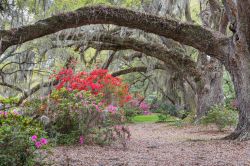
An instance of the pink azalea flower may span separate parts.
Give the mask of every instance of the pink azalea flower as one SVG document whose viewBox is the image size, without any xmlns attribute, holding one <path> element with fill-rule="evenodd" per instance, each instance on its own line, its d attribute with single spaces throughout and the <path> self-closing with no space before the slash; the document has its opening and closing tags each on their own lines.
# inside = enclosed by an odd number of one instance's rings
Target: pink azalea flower
<svg viewBox="0 0 250 166">
<path fill-rule="evenodd" d="M 102 102 L 98 103 L 98 106 L 102 106 L 104 103 L 104 101 L 100 101 Z"/>
<path fill-rule="evenodd" d="M 35 143 L 36 148 L 40 148 L 42 146 L 41 141 L 40 143 L 39 141 Z"/>
<path fill-rule="evenodd" d="M 32 141 L 35 142 L 37 138 L 36 134 L 35 136 L 34 134 L 31 138 Z"/>
<path fill-rule="evenodd" d="M 113 114 L 116 112 L 118 108 L 117 107 L 113 105 L 109 105 L 107 109 L 108 111 L 109 112 Z"/>
<path fill-rule="evenodd" d="M 41 140 L 40 141 L 42 145 L 46 145 L 48 142 L 49 141 L 45 138 L 41 138 Z"/>
<path fill-rule="evenodd" d="M 145 112 L 148 112 L 150 108 L 150 107 L 147 103 L 143 102 L 142 101 L 139 107 L 141 109 Z"/>
<path fill-rule="evenodd" d="M 93 105 L 99 113 L 100 111 L 101 113 L 101 111 L 98 105 L 94 104 Z"/>
<path fill-rule="evenodd" d="M 15 108 L 13 111 L 14 116 L 15 115 L 19 115 L 19 113 Z"/>
<path fill-rule="evenodd" d="M 82 145 L 84 142 L 84 137 L 82 136 L 80 136 L 79 141 L 80 144 Z"/>
<path fill-rule="evenodd" d="M 67 91 L 71 92 L 73 89 L 69 87 L 65 88 L 67 89 Z"/>
</svg>

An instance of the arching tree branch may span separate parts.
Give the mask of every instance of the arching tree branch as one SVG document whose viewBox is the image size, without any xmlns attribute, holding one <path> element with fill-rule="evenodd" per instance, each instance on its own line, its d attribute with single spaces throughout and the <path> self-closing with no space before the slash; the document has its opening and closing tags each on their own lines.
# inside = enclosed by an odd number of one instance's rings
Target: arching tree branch
<svg viewBox="0 0 250 166">
<path fill-rule="evenodd" d="M 211 30 L 202 27 L 198 25 L 184 23 L 168 18 L 164 18 L 134 11 L 122 8 L 109 7 L 99 6 L 93 7 L 84 7 L 74 11 L 58 15 L 52 16 L 46 19 L 38 21 L 34 24 L 13 29 L 9 30 L 0 30 L 0 54 L 4 52 L 10 46 L 19 44 L 47 35 L 52 34 L 59 31 L 64 29 L 73 28 L 85 25 L 92 24 L 113 24 L 121 26 L 125 26 L 131 28 L 135 28 L 143 30 L 147 32 L 153 33 L 178 41 L 182 43 L 193 47 L 212 56 L 222 59 L 228 44 L 229 40 L 226 36 L 218 32 L 214 32 Z M 225 48 L 221 46 L 227 46 Z"/>
</svg>

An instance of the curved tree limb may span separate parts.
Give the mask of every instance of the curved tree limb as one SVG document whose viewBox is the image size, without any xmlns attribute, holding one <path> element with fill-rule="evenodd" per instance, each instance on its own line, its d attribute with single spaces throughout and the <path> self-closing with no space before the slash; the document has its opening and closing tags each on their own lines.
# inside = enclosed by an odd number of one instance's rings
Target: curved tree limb
<svg viewBox="0 0 250 166">
<path fill-rule="evenodd" d="M 147 72 L 148 68 L 145 66 L 137 66 L 139 67 L 134 67 L 130 68 L 117 71 L 112 73 L 111 75 L 115 77 L 122 75 L 131 73 L 136 72 Z M 164 66 L 158 65 L 153 69 L 161 69 L 165 70 Z"/>
<path fill-rule="evenodd" d="M 102 69 L 108 69 L 108 68 L 112 62 L 116 53 L 114 50 L 109 56 L 107 60 L 106 60 L 102 66 Z"/>
<path fill-rule="evenodd" d="M 22 93 L 22 95 L 19 100 L 17 104 L 18 105 L 19 105 L 26 99 L 30 96 L 32 95 L 39 90 L 44 87 L 48 87 L 52 85 L 53 86 L 58 84 L 58 81 L 56 80 L 52 81 L 51 81 L 44 83 L 38 84 L 32 88 L 28 91 L 26 91 L 17 86 L 6 83 L 0 82 L 0 86 L 4 86 L 20 92 Z"/>
<path fill-rule="evenodd" d="M 30 96 L 32 95 L 39 90 L 44 87 L 54 86 L 58 84 L 58 81 L 56 80 L 52 81 L 50 81 L 48 82 L 39 84 L 35 86 L 27 92 L 25 92 L 21 98 L 19 100 L 17 104 L 18 105 L 22 104 L 22 102 Z"/>
<path fill-rule="evenodd" d="M 98 49 L 96 49 L 94 56 L 90 59 L 89 64 L 92 65 L 96 60 L 96 59 L 100 53 L 100 50 Z"/>
<path fill-rule="evenodd" d="M 22 90 L 24 89 L 22 89 L 17 86 L 9 84 L 5 82 L 0 82 L 0 86 L 3 86 L 13 89 L 22 93 L 24 94 L 26 93 Z"/>
<path fill-rule="evenodd" d="M 189 65 L 184 66 L 186 65 L 181 66 L 180 64 L 179 68 L 172 59 L 167 59 L 167 58 L 164 60 L 158 58 L 157 54 L 151 54 L 145 50 L 141 49 L 142 50 L 138 50 L 138 52 L 144 53 L 147 56 L 153 57 L 158 59 L 159 60 L 163 61 L 165 63 L 166 67 L 172 70 L 176 70 L 176 71 L 184 73 L 191 76 L 195 78 L 195 80 L 199 80 L 201 75 L 200 76 L 200 71 L 197 69 L 192 65 L 188 66 Z M 132 49 L 136 51 L 137 51 L 137 50 L 132 47 L 125 46 L 121 45 L 117 45 L 108 43 L 94 42 L 89 42 L 88 45 L 94 48 L 98 48 L 102 50 L 112 50 L 116 51 L 123 50 Z M 194 63 L 193 61 L 192 63 Z"/>
<path fill-rule="evenodd" d="M 218 32 L 214 32 L 211 30 L 197 25 L 186 23 L 182 23 L 178 21 L 168 18 L 164 18 L 134 11 L 128 9 L 111 7 L 97 6 L 92 7 L 86 7 L 80 8 L 74 11 L 49 17 L 49 18 L 39 21 L 34 24 L 20 27 L 9 30 L 0 30 L 0 54 L 4 52 L 10 46 L 19 44 L 47 35 L 52 34 L 64 29 L 73 28 L 90 24 L 114 24 L 120 26 L 125 26 L 131 28 L 135 28 L 139 29 L 175 40 L 182 43 L 193 47 L 199 50 L 217 58 L 222 60 L 225 54 L 226 48 L 228 47 L 229 39 L 225 36 Z"/>
</svg>

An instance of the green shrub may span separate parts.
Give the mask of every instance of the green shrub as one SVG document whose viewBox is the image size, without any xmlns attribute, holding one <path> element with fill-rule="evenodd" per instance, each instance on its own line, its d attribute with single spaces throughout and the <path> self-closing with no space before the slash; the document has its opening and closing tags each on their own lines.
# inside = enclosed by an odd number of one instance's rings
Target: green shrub
<svg viewBox="0 0 250 166">
<path fill-rule="evenodd" d="M 188 116 L 189 112 L 181 109 L 177 109 L 176 106 L 169 104 L 161 103 L 163 104 L 160 104 L 153 107 L 155 107 L 152 112 L 157 113 L 161 113 L 159 114 L 165 115 L 163 116 L 161 117 L 164 121 L 164 117 L 165 116 L 165 120 L 167 117 L 168 116 L 172 116 L 177 117 L 183 119 Z"/>
<path fill-rule="evenodd" d="M 14 104 L 18 103 L 19 99 L 18 97 L 10 97 L 6 98 L 0 97 L 0 101 L 1 105 L 2 108 L 0 109 L 3 109 L 7 107 L 7 108 L 14 105 Z"/>
<path fill-rule="evenodd" d="M 132 122 L 133 118 L 136 116 L 141 114 L 141 110 L 140 110 L 136 107 L 132 107 L 131 105 L 127 105 L 123 108 L 124 110 L 124 111 L 127 123 L 128 122 Z"/>
<path fill-rule="evenodd" d="M 237 121 L 237 112 L 234 111 L 230 109 L 226 109 L 225 107 L 221 106 L 215 106 L 211 108 L 211 109 L 206 116 L 205 116 L 201 119 L 201 123 L 205 125 L 211 124 L 215 124 L 221 132 L 225 127 L 229 126 L 233 126 L 236 125 Z"/>
<path fill-rule="evenodd" d="M 167 118 L 168 120 L 169 115 L 167 114 L 159 114 L 158 117 L 159 121 L 158 119 L 158 122 L 166 122 Z"/>
<path fill-rule="evenodd" d="M 188 123 L 186 123 L 182 120 L 179 119 L 175 121 L 174 122 L 172 125 L 178 127 L 182 127 L 186 125 Z"/>
<path fill-rule="evenodd" d="M 35 145 L 35 142 L 30 139 L 34 134 L 40 138 L 46 134 L 43 130 L 41 125 L 36 121 L 29 117 L 21 115 L 16 112 L 4 111 L 0 111 L 0 166 L 19 165 L 34 165 L 37 163 L 38 155 L 37 149 Z"/>
<path fill-rule="evenodd" d="M 186 115 L 188 116 L 184 118 L 183 121 L 185 124 L 193 124 L 195 122 L 196 112 L 197 111 L 190 111 L 188 115 Z"/>
</svg>

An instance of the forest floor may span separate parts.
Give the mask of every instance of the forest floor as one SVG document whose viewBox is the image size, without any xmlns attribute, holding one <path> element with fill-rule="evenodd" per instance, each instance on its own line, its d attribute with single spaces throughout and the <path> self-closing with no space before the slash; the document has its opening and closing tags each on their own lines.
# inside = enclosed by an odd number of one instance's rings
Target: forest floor
<svg viewBox="0 0 250 166">
<path fill-rule="evenodd" d="M 144 123 L 142 124 L 131 124 L 129 125 L 132 135 L 131 139 L 126 150 L 123 149 L 121 145 L 114 145 L 109 147 L 89 146 L 79 146 L 59 147 L 52 149 L 53 155 L 50 156 L 50 161 L 57 163 L 54 165 L 100 166 L 190 166 L 201 165 L 205 166 L 209 165 L 214 166 L 229 166 L 233 165 L 237 166 L 250 165 L 250 142 L 243 142 L 219 140 L 232 131 L 218 132 L 215 128 L 211 127 L 191 126 L 181 127 L 170 126 L 169 124 L 153 123 Z"/>
</svg>

